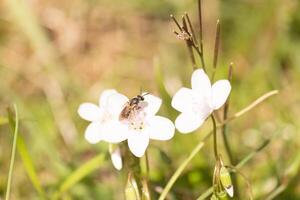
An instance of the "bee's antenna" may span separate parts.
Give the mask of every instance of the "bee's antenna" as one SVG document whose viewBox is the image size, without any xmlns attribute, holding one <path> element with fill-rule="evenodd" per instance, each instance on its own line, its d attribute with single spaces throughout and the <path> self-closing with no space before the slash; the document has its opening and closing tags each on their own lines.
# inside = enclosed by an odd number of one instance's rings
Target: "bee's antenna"
<svg viewBox="0 0 300 200">
<path fill-rule="evenodd" d="M 143 97 L 151 93 L 148 92 L 142 95 Z"/>
<path fill-rule="evenodd" d="M 141 86 L 140 89 L 140 95 L 142 95 L 142 91 L 143 91 Z"/>
</svg>

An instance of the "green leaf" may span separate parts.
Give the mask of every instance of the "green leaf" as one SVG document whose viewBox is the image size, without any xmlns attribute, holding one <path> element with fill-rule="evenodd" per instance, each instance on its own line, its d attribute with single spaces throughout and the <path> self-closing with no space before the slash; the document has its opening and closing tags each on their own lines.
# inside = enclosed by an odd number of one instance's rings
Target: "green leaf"
<svg viewBox="0 0 300 200">
<path fill-rule="evenodd" d="M 21 134 L 18 136 L 17 143 L 17 149 L 20 156 L 22 160 L 26 172 L 29 177 L 30 180 L 37 192 L 38 192 L 41 199 L 45 199 L 45 192 L 44 192 L 37 175 L 32 159 L 28 151 L 25 143 L 23 138 Z M 14 123 L 15 125 L 18 119 L 16 117 L 16 121 L 14 118 L 11 110 L 8 110 L 8 116 L 10 125 L 13 130 L 15 128 Z"/>
<path fill-rule="evenodd" d="M 13 135 L 14 133 L 13 139 L 13 143 L 11 157 L 9 169 L 8 178 L 6 194 L 5 199 L 8 200 L 9 200 L 10 196 L 12 177 L 13 170 L 15 158 L 18 135 L 18 131 L 19 123 L 18 113 L 16 105 L 14 105 L 15 115 L 15 119 L 17 120 L 13 120 L 12 114 L 11 117 L 9 119 L 9 123 L 11 124 Z"/>
<path fill-rule="evenodd" d="M 220 170 L 220 178 L 222 185 L 225 189 L 228 194 L 228 195 L 232 197 L 233 195 L 233 187 L 230 174 L 226 167 L 224 166 L 222 166 Z"/>
<path fill-rule="evenodd" d="M 105 155 L 104 154 L 100 154 L 87 162 L 77 169 L 71 174 L 66 178 L 60 186 L 57 192 L 54 193 L 53 198 L 53 199 L 57 199 L 65 192 L 71 188 L 81 180 L 85 177 L 87 176 L 100 167 L 103 163 L 105 159 Z"/>
<path fill-rule="evenodd" d="M 19 136 L 17 144 L 18 150 L 25 168 L 26 172 L 29 177 L 29 178 L 35 189 L 36 189 L 40 196 L 40 198 L 45 199 L 45 193 L 42 187 L 37 174 L 31 157 L 28 151 L 25 143 L 23 138 Z"/>
<path fill-rule="evenodd" d="M 131 174 L 133 173 L 129 173 L 128 176 L 127 185 L 126 183 L 125 192 L 125 199 L 128 200 L 139 200 L 141 199 L 138 186 L 137 181 L 136 183 L 135 177 Z"/>
<path fill-rule="evenodd" d="M 203 142 L 200 142 L 190 154 L 187 159 L 185 159 L 177 169 L 170 179 L 165 187 L 162 192 L 159 198 L 159 200 L 161 200 L 165 199 L 168 193 L 174 184 L 185 168 L 188 164 L 197 154 L 200 151 L 204 144 Z"/>
</svg>

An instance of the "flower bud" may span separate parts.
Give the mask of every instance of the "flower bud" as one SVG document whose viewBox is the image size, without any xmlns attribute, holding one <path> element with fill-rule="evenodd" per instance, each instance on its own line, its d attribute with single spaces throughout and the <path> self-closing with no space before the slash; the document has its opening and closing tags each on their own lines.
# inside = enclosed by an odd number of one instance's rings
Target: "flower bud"
<svg viewBox="0 0 300 200">
<path fill-rule="evenodd" d="M 134 177 L 130 172 L 128 175 L 128 178 L 125 190 L 125 199 L 128 200 L 141 200 L 141 199 L 137 183 Z"/>
<path fill-rule="evenodd" d="M 142 200 L 150 200 L 151 198 L 150 197 L 150 193 L 148 185 L 146 180 L 144 178 L 142 181 Z"/>
<path fill-rule="evenodd" d="M 111 157 L 112 162 L 114 167 L 118 170 L 121 170 L 123 165 L 122 164 L 122 160 L 120 148 L 116 145 L 110 144 L 109 146 L 109 150 Z"/>
<path fill-rule="evenodd" d="M 225 190 L 218 192 L 217 195 L 219 200 L 227 200 L 228 198 Z"/>
<path fill-rule="evenodd" d="M 222 185 L 226 191 L 229 196 L 232 197 L 233 197 L 234 192 L 232 183 L 230 174 L 226 167 L 222 166 L 221 165 L 220 174 L 220 178 Z"/>
<path fill-rule="evenodd" d="M 211 200 L 218 200 L 218 196 L 217 198 L 215 194 L 213 194 L 210 199 Z"/>
</svg>

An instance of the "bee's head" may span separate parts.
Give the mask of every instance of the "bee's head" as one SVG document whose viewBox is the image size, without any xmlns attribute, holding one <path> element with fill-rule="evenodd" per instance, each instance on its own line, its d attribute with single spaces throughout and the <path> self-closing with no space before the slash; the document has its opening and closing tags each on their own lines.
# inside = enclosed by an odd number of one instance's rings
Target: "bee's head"
<svg viewBox="0 0 300 200">
<path fill-rule="evenodd" d="M 141 95 L 137 95 L 137 97 L 140 101 L 144 101 L 144 97 Z"/>
</svg>

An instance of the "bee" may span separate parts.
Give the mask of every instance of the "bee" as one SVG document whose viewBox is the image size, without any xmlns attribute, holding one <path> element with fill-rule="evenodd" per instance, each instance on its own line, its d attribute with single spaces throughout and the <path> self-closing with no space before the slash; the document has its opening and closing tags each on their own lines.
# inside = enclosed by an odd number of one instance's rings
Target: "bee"
<svg viewBox="0 0 300 200">
<path fill-rule="evenodd" d="M 119 121 L 120 121 L 128 119 L 133 115 L 134 115 L 138 112 L 143 108 L 147 106 L 147 102 L 144 101 L 144 96 L 149 94 L 150 93 L 146 93 L 142 95 L 136 95 L 138 96 L 134 97 L 127 102 L 124 106 L 124 107 L 119 116 Z"/>
</svg>

